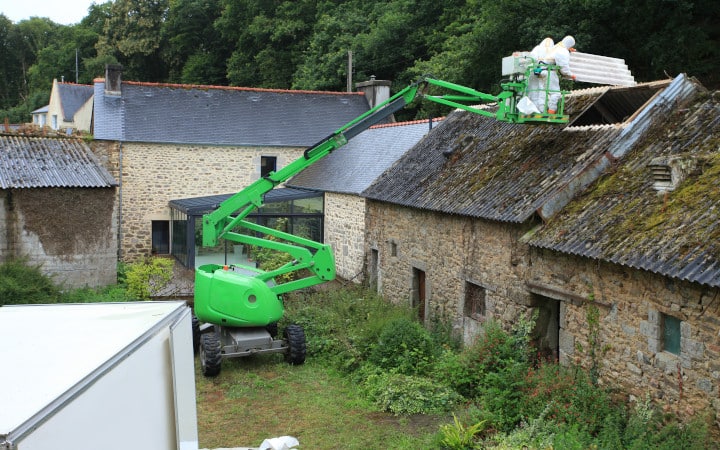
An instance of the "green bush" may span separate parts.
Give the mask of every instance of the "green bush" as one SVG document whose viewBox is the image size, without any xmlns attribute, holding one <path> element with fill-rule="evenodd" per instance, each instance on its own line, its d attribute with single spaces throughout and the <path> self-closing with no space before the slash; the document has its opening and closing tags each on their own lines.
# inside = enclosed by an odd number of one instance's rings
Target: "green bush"
<svg viewBox="0 0 720 450">
<path fill-rule="evenodd" d="M 26 260 L 18 259 L 9 261 L 0 265 L 0 305 L 11 304 L 54 303 L 58 300 L 61 291 L 54 285 L 52 279 L 48 276 L 42 273 L 39 266 L 28 265 Z"/>
<path fill-rule="evenodd" d="M 423 377 L 376 371 L 368 376 L 363 383 L 366 394 L 381 410 L 391 412 L 396 415 L 423 414 L 429 414 L 446 412 L 451 410 L 461 398 L 458 394 L 448 387 L 440 385 L 433 380 Z"/>
<path fill-rule="evenodd" d="M 100 288 L 80 288 L 61 293 L 59 302 L 66 303 L 83 303 L 106 302 L 122 302 L 129 301 L 133 299 L 125 288 L 117 285 Z"/>
<path fill-rule="evenodd" d="M 522 413 L 525 417 L 535 417 L 542 411 L 549 407 L 547 418 L 557 423 L 574 424 L 582 430 L 594 435 L 598 433 L 604 428 L 606 419 L 620 413 L 618 406 L 614 404 L 608 392 L 601 387 L 594 384 L 587 372 L 578 367 L 566 367 L 555 364 L 541 364 L 536 368 L 528 369 Z"/>
<path fill-rule="evenodd" d="M 308 355 L 326 360 L 344 372 L 351 372 L 358 369 L 367 359 L 371 349 L 387 323 L 401 317 L 410 317 L 412 313 L 409 307 L 396 306 L 371 291 L 359 286 L 352 285 L 342 289 L 330 289 L 312 293 L 308 292 L 297 292 L 287 296 L 284 300 L 286 311 L 283 321 L 300 324 L 305 330 Z"/>
<path fill-rule="evenodd" d="M 479 448 L 476 441 L 477 437 L 485 428 L 485 421 L 481 421 L 471 425 L 467 426 L 460 422 L 455 414 L 453 414 L 453 424 L 445 424 L 440 426 L 441 442 L 444 448 L 451 450 L 461 450 Z"/>
<path fill-rule="evenodd" d="M 155 257 L 140 262 L 132 263 L 126 266 L 125 275 L 128 293 L 133 298 L 142 300 L 146 300 L 166 286 L 168 282 L 172 279 L 174 262 L 172 259 Z"/>
<path fill-rule="evenodd" d="M 398 373 L 408 375 L 423 375 L 428 372 L 437 353 L 435 345 L 428 331 L 418 323 L 408 318 L 399 318 L 386 324 L 383 329 L 369 356 L 368 361 L 376 366 L 386 370 L 392 370 Z"/>
<path fill-rule="evenodd" d="M 486 322 L 483 335 L 471 346 L 465 350 L 464 358 L 467 364 L 464 380 L 470 385 L 462 386 L 462 391 L 473 393 L 484 414 L 483 418 L 488 419 L 491 425 L 499 430 L 508 431 L 515 427 L 522 419 L 522 406 L 524 402 L 524 394 L 527 384 L 526 376 L 531 366 L 530 357 L 532 350 L 530 339 L 533 321 L 520 319 L 510 334 L 503 330 L 497 322 L 491 321 Z"/>
</svg>

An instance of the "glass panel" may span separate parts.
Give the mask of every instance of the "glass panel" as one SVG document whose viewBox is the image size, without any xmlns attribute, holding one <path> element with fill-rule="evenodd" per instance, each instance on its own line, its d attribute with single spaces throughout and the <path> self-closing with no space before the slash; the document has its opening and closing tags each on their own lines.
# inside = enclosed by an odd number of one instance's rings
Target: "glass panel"
<svg viewBox="0 0 720 450">
<path fill-rule="evenodd" d="M 316 197 L 301 199 L 294 200 L 294 213 L 323 213 L 323 197 L 321 196 Z"/>
<path fill-rule="evenodd" d="M 680 325 L 681 321 L 675 317 L 663 314 L 663 350 L 678 355 L 680 354 Z"/>
<path fill-rule="evenodd" d="M 172 250 L 171 252 L 183 265 L 188 266 L 187 227 L 187 219 L 185 214 L 175 210 L 171 210 L 172 243 Z"/>
<path fill-rule="evenodd" d="M 263 207 L 258 210 L 258 214 L 285 214 L 290 213 L 290 209 L 291 205 L 287 200 L 283 202 L 276 202 L 266 203 Z"/>
<path fill-rule="evenodd" d="M 152 254 L 169 254 L 169 221 L 165 220 L 166 221 L 152 221 Z"/>
<path fill-rule="evenodd" d="M 310 239 L 317 242 L 322 242 L 322 221 L 320 217 L 293 217 L 291 220 L 293 229 L 292 234 L 302 237 Z"/>
</svg>

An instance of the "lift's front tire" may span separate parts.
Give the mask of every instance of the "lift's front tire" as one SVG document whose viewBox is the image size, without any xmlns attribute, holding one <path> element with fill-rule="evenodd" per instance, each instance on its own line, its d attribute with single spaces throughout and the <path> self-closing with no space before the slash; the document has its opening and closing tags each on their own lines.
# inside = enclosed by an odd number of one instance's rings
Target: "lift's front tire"
<svg viewBox="0 0 720 450">
<path fill-rule="evenodd" d="M 220 373 L 222 360 L 221 355 L 220 342 L 215 332 L 205 333 L 200 335 L 199 355 L 202 374 L 207 377 L 215 377 Z"/>
<path fill-rule="evenodd" d="M 304 330 L 301 326 L 292 324 L 286 327 L 283 334 L 288 347 L 285 356 L 285 361 L 292 365 L 300 365 L 305 362 L 306 352 L 306 346 Z"/>
</svg>

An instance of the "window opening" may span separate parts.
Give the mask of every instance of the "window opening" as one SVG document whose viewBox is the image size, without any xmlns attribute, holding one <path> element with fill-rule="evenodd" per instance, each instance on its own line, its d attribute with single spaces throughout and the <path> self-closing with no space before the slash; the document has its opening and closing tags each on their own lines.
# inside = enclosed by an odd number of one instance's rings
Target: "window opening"
<svg viewBox="0 0 720 450">
<path fill-rule="evenodd" d="M 680 337 L 680 326 L 681 322 L 678 318 L 668 315 L 662 314 L 662 349 L 672 354 L 679 355 L 681 350 Z"/>
<path fill-rule="evenodd" d="M 169 220 L 163 220 L 161 221 L 152 221 L 152 254 L 169 254 L 170 246 L 170 235 Z"/>
<path fill-rule="evenodd" d="M 398 256 L 397 247 L 397 243 L 393 242 L 390 242 L 390 254 L 392 257 L 396 257 Z"/>
<path fill-rule="evenodd" d="M 483 287 L 470 282 L 465 282 L 464 316 L 477 320 L 481 320 L 485 317 L 486 307 L 486 289 Z"/>
<path fill-rule="evenodd" d="M 637 112 L 664 88 L 650 85 L 644 88 L 640 87 L 634 87 L 631 89 L 611 89 L 607 91 L 581 113 L 569 125 L 569 127 L 577 126 L 600 125 L 616 124 L 623 123 L 634 117 Z"/>
<path fill-rule="evenodd" d="M 276 172 L 277 157 L 269 156 L 261 156 L 260 170 L 260 174 L 261 178 L 268 176 L 272 172 Z"/>
</svg>

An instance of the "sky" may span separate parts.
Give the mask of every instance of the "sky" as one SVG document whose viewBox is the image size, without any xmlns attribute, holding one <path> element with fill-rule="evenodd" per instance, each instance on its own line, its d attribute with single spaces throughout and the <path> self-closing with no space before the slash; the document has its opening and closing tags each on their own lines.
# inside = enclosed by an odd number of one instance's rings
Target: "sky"
<svg viewBox="0 0 720 450">
<path fill-rule="evenodd" d="M 41 17 L 46 17 L 59 24 L 68 25 L 79 23 L 88 13 L 88 8 L 94 3 L 100 4 L 105 2 L 105 0 L 0 0 L 0 13 L 4 14 L 10 21 L 16 23 L 34 16 Z"/>
</svg>

